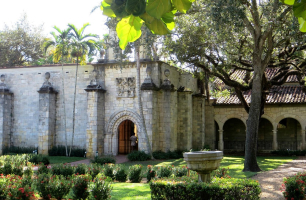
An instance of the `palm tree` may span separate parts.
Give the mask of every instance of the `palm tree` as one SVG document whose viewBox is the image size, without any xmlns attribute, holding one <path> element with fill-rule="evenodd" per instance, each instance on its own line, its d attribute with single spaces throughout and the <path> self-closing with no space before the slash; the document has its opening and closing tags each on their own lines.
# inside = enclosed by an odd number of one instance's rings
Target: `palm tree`
<svg viewBox="0 0 306 200">
<path fill-rule="evenodd" d="M 74 136 L 75 130 L 75 112 L 76 94 L 77 80 L 78 72 L 79 58 L 81 63 L 86 61 L 86 56 L 94 54 L 94 53 L 96 49 L 96 40 L 93 39 L 99 39 L 99 36 L 95 34 L 84 34 L 84 31 L 87 26 L 89 26 L 89 23 L 85 23 L 80 29 L 77 29 L 73 24 L 69 24 L 67 25 L 71 28 L 72 34 L 70 46 L 71 46 L 71 55 L 76 58 L 77 67 L 76 65 L 75 83 L 74 94 L 73 115 L 73 122 L 72 139 L 69 153 L 69 157 L 71 153 L 71 149 L 73 145 Z"/>
<path fill-rule="evenodd" d="M 53 40 L 48 40 L 44 45 L 45 52 L 51 47 L 55 48 L 53 59 L 54 62 L 58 62 L 60 61 L 62 65 L 62 83 L 63 103 L 63 107 L 64 113 L 63 112 L 64 121 L 63 119 L 64 124 L 65 138 L 65 142 L 66 156 L 68 156 L 67 138 L 66 125 L 66 118 L 65 97 L 65 87 L 64 76 L 65 74 L 63 68 L 64 57 L 69 55 L 69 44 L 71 36 L 70 32 L 72 28 L 63 29 L 65 30 L 60 30 L 57 26 L 52 27 L 57 31 L 57 33 L 53 32 L 49 33 L 53 36 Z"/>
</svg>

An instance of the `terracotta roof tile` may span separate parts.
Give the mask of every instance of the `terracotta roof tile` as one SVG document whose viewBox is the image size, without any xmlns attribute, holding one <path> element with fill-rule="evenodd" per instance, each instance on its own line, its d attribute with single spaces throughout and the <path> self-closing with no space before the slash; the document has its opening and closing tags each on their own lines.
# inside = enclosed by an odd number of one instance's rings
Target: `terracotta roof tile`
<svg viewBox="0 0 306 200">
<path fill-rule="evenodd" d="M 267 94 L 266 102 L 267 104 L 286 103 L 306 103 L 306 95 L 303 91 L 301 86 L 288 86 L 284 85 L 282 86 L 273 86 L 270 90 L 268 96 Z M 216 104 L 218 105 L 222 105 L 226 104 L 231 105 L 236 104 L 236 105 L 240 104 L 240 100 L 238 98 L 235 94 L 232 94 L 226 97 L 221 97 L 217 99 Z M 244 92 L 243 94 L 248 104 L 249 103 L 251 102 L 251 90 Z"/>
</svg>

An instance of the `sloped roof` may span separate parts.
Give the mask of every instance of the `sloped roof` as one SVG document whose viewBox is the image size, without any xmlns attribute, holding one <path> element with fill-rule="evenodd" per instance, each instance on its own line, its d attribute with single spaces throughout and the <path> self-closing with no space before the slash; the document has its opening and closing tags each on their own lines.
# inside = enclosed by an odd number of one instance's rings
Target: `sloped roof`
<svg viewBox="0 0 306 200">
<path fill-rule="evenodd" d="M 283 86 L 274 86 L 272 87 L 267 95 L 266 102 L 267 104 L 288 103 L 306 103 L 306 94 L 302 91 L 302 86 L 296 85 L 291 86 L 285 85 L 281 85 Z M 217 105 L 237 105 L 242 104 L 236 95 L 237 94 L 231 94 L 231 95 L 224 97 L 219 97 L 216 102 Z M 243 94 L 247 102 L 247 103 L 251 103 L 251 90 L 244 92 Z"/>
</svg>

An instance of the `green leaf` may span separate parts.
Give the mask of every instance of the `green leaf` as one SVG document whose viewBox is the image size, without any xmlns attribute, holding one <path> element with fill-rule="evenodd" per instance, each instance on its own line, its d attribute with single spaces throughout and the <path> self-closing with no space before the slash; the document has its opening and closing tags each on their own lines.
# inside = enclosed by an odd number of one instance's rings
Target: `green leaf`
<svg viewBox="0 0 306 200">
<path fill-rule="evenodd" d="M 125 8 L 127 12 L 127 13 L 132 14 L 135 16 L 139 16 L 143 14 L 144 12 L 145 14 L 146 5 L 146 1 L 144 0 L 127 0 L 126 6 Z"/>
<path fill-rule="evenodd" d="M 113 0 L 105 0 L 102 2 L 104 2 L 110 5 L 112 4 Z"/>
<path fill-rule="evenodd" d="M 133 42 L 137 40 L 141 35 L 141 27 L 143 22 L 141 18 L 140 17 L 136 17 L 132 15 L 131 15 L 128 17 L 124 18 L 117 24 L 116 31 L 120 40 L 119 43 L 120 48 L 124 50 L 128 43 L 129 42 Z"/>
<path fill-rule="evenodd" d="M 127 13 L 125 8 L 126 4 L 126 0 L 114 0 L 111 5 L 111 8 L 117 17 L 124 18 L 130 15 L 130 14 Z"/>
<path fill-rule="evenodd" d="M 169 30 L 172 30 L 175 26 L 174 18 L 174 14 L 171 12 L 169 12 L 167 13 L 162 16 L 163 23 L 164 22 Z"/>
<path fill-rule="evenodd" d="M 300 26 L 299 28 L 301 32 L 306 32 L 306 23 L 304 22 L 306 22 L 303 18 L 299 17 L 298 19 Z"/>
<path fill-rule="evenodd" d="M 157 19 L 159 19 L 166 13 L 172 10 L 171 0 L 149 0 L 146 8 L 146 12 L 153 17 Z"/>
<path fill-rule="evenodd" d="M 289 5 L 293 5 L 295 2 L 295 0 L 281 0 L 282 3 Z"/>
<path fill-rule="evenodd" d="M 153 18 L 155 19 L 150 23 L 146 23 L 146 26 L 150 29 L 153 34 L 161 35 L 165 35 L 170 33 L 170 32 L 165 23 L 160 19 Z"/>
<path fill-rule="evenodd" d="M 151 16 L 147 13 L 145 13 L 140 16 L 140 18 L 144 21 L 146 22 L 144 23 L 152 23 L 153 22 L 155 18 Z"/>
<path fill-rule="evenodd" d="M 111 8 L 111 5 L 107 3 L 111 3 L 112 1 L 113 0 L 109 0 L 107 1 L 102 1 L 101 6 L 102 7 L 100 7 L 103 12 L 103 14 L 109 17 L 116 17 L 116 16 Z"/>
<path fill-rule="evenodd" d="M 306 19 L 306 0 L 301 0 L 301 2 L 299 3 L 295 3 L 293 6 L 293 11 L 295 16 L 297 17 L 301 17 L 305 19 Z"/>
<path fill-rule="evenodd" d="M 194 2 L 194 0 L 172 0 L 172 1 L 174 5 L 177 10 L 183 13 L 187 13 L 185 12 L 190 9 L 192 2 Z"/>
</svg>

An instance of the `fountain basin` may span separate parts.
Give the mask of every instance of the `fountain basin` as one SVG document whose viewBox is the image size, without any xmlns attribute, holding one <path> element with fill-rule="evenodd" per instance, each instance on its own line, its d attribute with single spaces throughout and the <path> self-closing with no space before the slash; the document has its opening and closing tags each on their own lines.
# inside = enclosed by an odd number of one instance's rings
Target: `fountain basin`
<svg viewBox="0 0 306 200">
<path fill-rule="evenodd" d="M 189 169 L 197 172 L 199 176 L 199 182 L 210 182 L 210 173 L 214 170 L 218 169 L 220 165 L 220 163 L 223 158 L 223 152 L 221 151 L 196 151 L 194 152 L 187 152 L 183 154 L 185 160 Z"/>
</svg>

